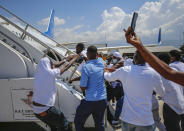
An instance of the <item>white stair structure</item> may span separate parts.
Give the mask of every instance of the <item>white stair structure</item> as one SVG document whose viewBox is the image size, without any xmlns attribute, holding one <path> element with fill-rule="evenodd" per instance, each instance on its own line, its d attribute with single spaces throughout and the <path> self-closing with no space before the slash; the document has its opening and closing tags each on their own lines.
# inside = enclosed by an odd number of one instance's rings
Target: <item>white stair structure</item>
<svg viewBox="0 0 184 131">
<path fill-rule="evenodd" d="M 46 129 L 40 121 L 34 116 L 32 109 L 31 99 L 33 86 L 34 74 L 34 70 L 36 65 L 43 56 L 46 50 L 50 50 L 52 53 L 52 58 L 56 61 L 60 60 L 69 55 L 75 53 L 65 47 L 59 44 L 54 40 L 49 38 L 42 33 L 34 27 L 29 24 L 11 12 L 4 8 L 5 7 L 0 6 L 0 106 L 0 122 L 20 122 L 24 121 L 31 122 L 35 122 L 41 125 Z M 80 93 L 79 83 L 75 83 L 75 89 L 72 88 L 73 85 L 68 85 L 68 79 L 74 74 L 74 76 L 78 76 L 78 73 L 73 73 L 74 67 L 70 67 L 60 78 L 58 78 L 56 83 L 58 88 L 57 91 L 57 96 L 55 104 L 55 107 L 61 110 L 64 114 L 68 121 L 72 123 L 74 121 L 75 113 L 77 107 L 80 103 L 80 101 L 83 97 L 82 93 Z M 85 125 L 87 127 L 94 127 L 94 123 L 92 117 L 89 117 Z M 106 127 L 108 131 L 113 130 L 106 120 Z"/>
</svg>

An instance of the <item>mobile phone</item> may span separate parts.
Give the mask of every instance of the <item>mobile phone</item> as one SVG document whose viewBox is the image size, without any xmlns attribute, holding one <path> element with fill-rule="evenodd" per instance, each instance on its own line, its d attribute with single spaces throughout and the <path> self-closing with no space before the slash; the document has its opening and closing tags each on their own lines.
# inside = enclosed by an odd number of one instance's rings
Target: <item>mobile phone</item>
<svg viewBox="0 0 184 131">
<path fill-rule="evenodd" d="M 134 35 L 135 28 L 136 26 L 136 22 L 138 17 L 138 13 L 134 12 L 133 17 L 131 23 L 131 30 L 132 30 L 131 34 Z"/>
</svg>

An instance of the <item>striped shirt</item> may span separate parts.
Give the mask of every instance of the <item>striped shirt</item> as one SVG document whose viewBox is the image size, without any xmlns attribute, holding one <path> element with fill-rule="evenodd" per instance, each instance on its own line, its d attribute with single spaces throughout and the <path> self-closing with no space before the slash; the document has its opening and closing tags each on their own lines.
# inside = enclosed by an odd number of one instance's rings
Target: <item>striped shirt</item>
<svg viewBox="0 0 184 131">
<path fill-rule="evenodd" d="M 80 86 L 82 87 L 86 87 L 86 95 L 85 100 L 88 101 L 97 101 L 102 100 L 107 98 L 106 90 L 104 82 L 104 62 L 101 58 L 97 58 L 99 59 L 90 60 L 85 64 L 83 65 L 82 70 L 81 78 L 80 82 Z"/>
</svg>

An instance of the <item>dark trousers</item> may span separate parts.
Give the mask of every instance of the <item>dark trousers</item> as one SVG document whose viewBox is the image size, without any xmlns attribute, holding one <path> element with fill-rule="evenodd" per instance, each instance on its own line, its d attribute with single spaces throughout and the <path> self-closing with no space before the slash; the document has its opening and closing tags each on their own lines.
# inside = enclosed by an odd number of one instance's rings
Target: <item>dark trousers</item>
<svg viewBox="0 0 184 131">
<path fill-rule="evenodd" d="M 166 104 L 164 102 L 163 108 L 163 112 L 164 124 L 166 127 L 167 131 L 184 131 L 183 122 L 184 122 L 183 115 L 179 115 L 172 109 Z M 180 121 L 181 123 L 181 128 L 180 125 Z"/>
<path fill-rule="evenodd" d="M 105 131 L 104 124 L 104 113 L 106 108 L 107 102 L 106 100 L 94 101 L 87 101 L 83 99 L 78 107 L 76 111 L 75 119 L 74 120 L 76 131 L 84 131 L 84 125 L 87 118 L 92 114 L 94 120 L 95 126 L 96 131 Z"/>
<path fill-rule="evenodd" d="M 68 123 L 65 117 L 63 116 L 65 115 L 54 107 L 50 107 L 46 112 L 45 110 L 46 114 L 45 116 L 40 116 L 39 114 L 35 114 L 36 117 L 48 125 L 51 129 L 51 131 L 67 131 L 68 129 Z"/>
</svg>

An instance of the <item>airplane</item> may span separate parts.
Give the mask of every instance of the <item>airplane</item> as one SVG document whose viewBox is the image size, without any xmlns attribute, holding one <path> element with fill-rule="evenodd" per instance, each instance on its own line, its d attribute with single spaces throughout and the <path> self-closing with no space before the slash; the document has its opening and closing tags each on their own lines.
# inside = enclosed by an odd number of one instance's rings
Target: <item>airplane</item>
<svg viewBox="0 0 184 131">
<path fill-rule="evenodd" d="M 99 51 L 109 51 L 112 50 L 110 51 L 115 50 L 126 48 L 133 48 L 133 46 L 116 46 L 112 47 L 106 47 L 98 48 Z M 148 47 L 152 47 L 161 45 L 162 41 L 161 40 L 161 28 L 159 28 L 158 41 L 158 43 L 156 44 L 146 44 L 143 46 Z"/>
<path fill-rule="evenodd" d="M 98 48 L 99 52 L 109 52 L 109 51 L 121 49 L 126 48 L 132 48 L 132 46 L 120 46 L 108 47 L 107 44 L 108 46 L 107 42 L 103 44 L 89 44 L 85 41 L 80 41 L 82 42 L 73 42 L 63 43 L 55 45 L 52 46 L 56 46 L 58 47 L 62 46 L 65 46 L 70 49 L 74 51 L 75 47 L 78 43 L 82 43 L 86 45 L 86 47 L 91 46 L 89 45 L 94 45 Z M 28 30 L 29 33 L 35 36 L 36 36 L 40 35 L 39 36 L 38 38 L 42 41 L 48 44 L 52 44 L 52 42 L 49 42 L 47 39 L 46 41 L 44 36 L 46 36 L 53 39 L 54 37 L 54 21 L 55 13 L 54 9 L 52 9 L 50 14 L 49 21 L 47 28 L 47 31 L 43 33 L 39 34 L 33 30 Z M 153 44 L 145 45 L 146 47 L 150 47 L 157 46 L 161 45 L 162 41 L 161 40 L 161 28 L 159 28 L 158 41 L 158 43 L 157 44 Z M 22 33 L 22 32 L 11 27 L 10 27 L 13 33 L 19 37 L 21 37 Z M 27 35 L 24 39 L 28 42 L 33 42 L 32 38 L 31 38 L 28 36 Z M 6 24 L 3 24 L 3 22 L 0 23 L 4 25 L 5 26 L 10 26 Z"/>
<path fill-rule="evenodd" d="M 47 30 L 44 32 L 43 33 L 39 31 L 32 28 L 28 28 L 26 31 L 40 40 L 45 43 L 51 46 L 56 47 L 61 47 L 66 46 L 67 48 L 67 45 L 82 43 L 86 43 L 85 41 L 77 42 L 63 43 L 59 44 L 57 43 L 56 45 L 55 41 L 53 44 L 54 36 L 54 23 L 55 11 L 56 10 L 52 9 L 50 14 L 49 21 L 47 26 Z M 23 35 L 24 33 L 16 28 L 7 23 L 6 23 L 0 19 L 0 25 L 5 26 L 13 33 L 20 38 L 24 40 L 29 43 L 34 44 L 34 40 L 30 37 L 26 35 Z M 23 29 L 27 28 L 23 26 L 24 25 L 19 24 L 19 26 Z M 52 40 L 44 38 L 46 37 L 44 36 L 51 38 Z M 16 21 L 15 22 L 14 20 L 15 24 L 17 24 Z M 35 46 L 37 46 L 36 44 L 35 42 Z"/>
<path fill-rule="evenodd" d="M 48 37 L 53 38 L 54 36 L 53 32 L 54 34 L 54 22 L 55 12 L 53 8 L 51 11 L 51 13 L 49 18 L 49 22 L 47 27 L 47 31 L 41 34 L 47 36 Z M 4 22 L 0 22 L 1 25 L 5 26 L 9 26 L 9 28 L 13 34 L 14 33 L 16 36 L 21 37 L 22 36 L 22 32 L 18 30 L 10 25 Z M 36 31 L 32 30 L 28 30 L 29 33 L 36 35 L 38 35 L 38 33 Z M 27 36 L 27 37 L 24 38 L 24 40 L 33 41 L 32 38 L 31 38 Z"/>
<path fill-rule="evenodd" d="M 85 42 L 78 42 L 64 43 L 60 45 L 63 45 L 69 48 L 70 49 L 74 50 L 76 44 L 81 43 L 82 43 L 87 47 L 91 45 L 93 45 L 97 47 L 99 52 L 106 52 L 105 54 L 112 51 L 118 51 L 118 49 L 131 48 L 133 48 L 133 46 L 118 46 L 108 47 L 107 41 L 105 44 L 88 44 L 88 43 L 84 41 Z M 154 44 L 146 44 L 143 46 L 148 47 L 153 47 L 158 46 L 162 44 L 161 37 L 161 28 L 159 28 L 158 39 L 158 43 Z"/>
</svg>

